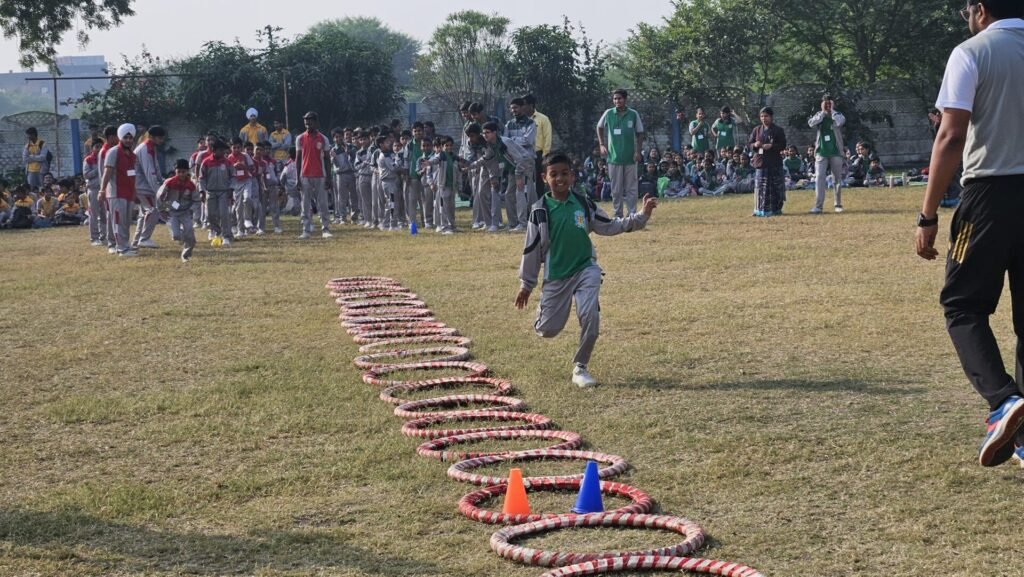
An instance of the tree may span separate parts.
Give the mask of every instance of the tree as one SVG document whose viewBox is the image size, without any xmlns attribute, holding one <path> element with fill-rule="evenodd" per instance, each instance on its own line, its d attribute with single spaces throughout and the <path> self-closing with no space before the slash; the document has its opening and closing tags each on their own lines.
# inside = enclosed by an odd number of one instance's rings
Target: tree
<svg viewBox="0 0 1024 577">
<path fill-rule="evenodd" d="M 289 111 L 294 119 L 308 110 L 316 110 L 324 127 L 376 122 L 393 114 L 402 101 L 391 67 L 393 55 L 388 48 L 352 37 L 339 29 L 326 28 L 317 32 L 311 31 L 281 49 L 276 65 L 289 69 Z"/>
<path fill-rule="evenodd" d="M 321 21 L 310 28 L 306 34 L 319 35 L 336 29 L 354 39 L 365 41 L 383 48 L 391 54 L 393 72 L 400 87 L 405 87 L 411 84 L 415 59 L 421 47 L 421 43 L 411 36 L 393 30 L 376 17 L 348 17 L 339 19 Z"/>
<path fill-rule="evenodd" d="M 492 109 L 497 100 L 497 90 L 501 80 L 500 74 L 509 49 L 508 27 L 510 19 L 495 15 L 491 16 L 475 11 L 463 11 L 449 15 L 444 23 L 435 30 L 428 45 L 428 53 L 417 58 L 413 76 L 415 86 L 426 96 L 436 98 L 454 109 L 466 100 L 478 100 L 488 109 Z"/>
<path fill-rule="evenodd" d="M 166 122 L 178 112 L 176 89 L 170 78 L 157 76 L 145 77 L 141 76 L 167 73 L 167 66 L 143 47 L 143 52 L 132 60 L 122 54 L 123 64 L 118 68 L 112 67 L 110 85 L 105 91 L 89 91 L 82 95 L 77 104 L 83 112 L 82 117 L 88 122 L 102 125 L 129 122 L 150 125 Z"/>
<path fill-rule="evenodd" d="M 504 63 L 501 85 L 511 93 L 531 93 L 538 98 L 541 110 L 551 118 L 553 129 L 565 144 L 578 148 L 577 152 L 585 152 L 584 147 L 593 140 L 593 128 L 597 121 L 601 106 L 606 102 L 609 88 L 604 79 L 607 58 L 600 43 L 591 42 L 581 28 L 578 32 L 565 18 L 562 26 L 543 25 L 519 28 L 513 33 L 511 43 L 515 54 Z"/>
<path fill-rule="evenodd" d="M 279 77 L 271 73 L 265 61 L 261 61 L 258 52 L 247 49 L 236 40 L 234 44 L 215 41 L 205 43 L 199 53 L 176 63 L 173 67 L 175 72 L 182 74 L 178 90 L 178 101 L 185 117 L 208 127 L 233 128 L 244 123 L 244 111 L 251 106 L 266 113 L 271 113 L 275 97 L 270 91 L 280 84 Z"/>
<path fill-rule="evenodd" d="M 25 68 L 30 68 L 39 63 L 52 65 L 56 54 L 55 46 L 69 30 L 78 26 L 77 39 L 83 45 L 88 42 L 88 31 L 95 29 L 105 30 L 122 23 L 123 19 L 134 14 L 131 8 L 132 0 L 4 0 L 0 5 L 0 28 L 6 38 L 18 37 L 20 55 L 19 62 Z"/>
</svg>

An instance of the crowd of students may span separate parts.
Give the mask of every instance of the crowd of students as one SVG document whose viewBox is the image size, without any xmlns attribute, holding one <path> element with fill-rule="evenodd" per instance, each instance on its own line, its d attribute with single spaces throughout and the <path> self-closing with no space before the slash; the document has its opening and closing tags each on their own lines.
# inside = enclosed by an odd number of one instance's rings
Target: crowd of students
<svg viewBox="0 0 1024 577">
<path fill-rule="evenodd" d="M 644 149 L 638 171 L 640 196 L 651 194 L 665 199 L 696 196 L 716 196 L 729 193 L 754 193 L 754 169 L 750 163 L 755 151 L 745 142 L 737 143 L 735 137 L 738 121 L 729 107 L 723 107 L 717 120 L 712 124 L 706 123 L 703 109 L 697 108 L 697 119 L 690 123 L 689 133 L 692 138 L 680 153 L 669 149 L 662 153 L 655 144 Z M 889 185 L 885 169 L 870 143 L 863 141 L 856 144 L 854 151 L 844 147 L 842 156 L 841 185 L 848 187 L 872 187 Z M 583 160 L 575 158 L 574 164 L 579 188 L 594 200 L 610 200 L 611 185 L 606 161 L 596 146 L 590 156 Z M 816 146 L 807 146 L 802 155 L 797 145 L 789 145 L 785 150 L 783 162 L 787 189 L 813 189 L 816 169 Z M 832 189 L 835 185 L 832 173 L 826 173 L 827 186 Z M 893 183 L 904 184 L 900 178 Z"/>
</svg>

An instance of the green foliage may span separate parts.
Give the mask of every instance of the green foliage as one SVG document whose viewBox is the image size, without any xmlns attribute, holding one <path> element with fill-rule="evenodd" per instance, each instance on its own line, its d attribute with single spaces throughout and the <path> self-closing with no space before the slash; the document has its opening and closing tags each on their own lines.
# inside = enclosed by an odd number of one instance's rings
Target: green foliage
<svg viewBox="0 0 1024 577">
<path fill-rule="evenodd" d="M 312 31 L 281 49 L 278 65 L 289 70 L 289 110 L 292 118 L 297 118 L 308 110 L 317 110 L 323 127 L 356 123 L 374 122 L 393 114 L 402 101 L 391 67 L 393 53 L 370 42 L 353 38 L 341 30 L 327 28 L 316 32 Z"/>
<path fill-rule="evenodd" d="M 609 87 L 604 79 L 607 57 L 601 44 L 590 41 L 582 29 L 578 31 L 566 19 L 561 27 L 545 25 L 519 28 L 512 35 L 513 55 L 505 61 L 501 82 L 503 87 L 511 93 L 532 93 L 538 98 L 540 110 L 551 118 L 553 127 L 564 143 L 580 152 L 593 140 L 593 128 L 608 97 Z"/>
<path fill-rule="evenodd" d="M 322 21 L 312 26 L 307 33 L 316 35 L 336 30 L 341 32 L 354 39 L 361 40 L 384 48 L 391 54 L 392 62 L 392 69 L 399 87 L 410 86 L 412 79 L 411 75 L 415 64 L 415 59 L 421 47 L 421 43 L 411 36 L 393 30 L 376 17 L 347 17 L 339 19 Z"/>
<path fill-rule="evenodd" d="M 486 109 L 492 109 L 498 97 L 497 92 L 510 45 L 508 33 L 509 18 L 472 11 L 463 11 L 448 15 L 444 23 L 435 30 L 428 45 L 428 53 L 417 58 L 413 76 L 415 87 L 426 96 L 435 98 L 454 108 L 466 100 L 475 100 L 484 104 Z"/>
<path fill-rule="evenodd" d="M 220 41 L 206 42 L 198 54 L 174 64 L 175 71 L 185 75 L 181 79 L 178 92 L 178 98 L 185 118 L 209 127 L 233 127 L 244 122 L 244 111 L 251 106 L 261 110 L 265 118 L 273 111 L 270 106 L 273 98 L 269 91 L 276 85 L 280 84 L 256 53 L 244 47 L 237 41 L 230 45 Z"/>
<path fill-rule="evenodd" d="M 141 75 L 166 73 L 167 67 L 159 58 L 154 56 L 143 47 L 143 52 L 132 60 L 122 54 L 123 64 L 118 68 L 112 67 L 110 85 L 105 91 L 91 90 L 82 95 L 77 104 L 82 112 L 82 118 L 92 124 L 117 124 L 128 121 L 150 125 L 166 122 L 180 111 L 175 93 L 175 85 L 169 77 L 139 77 Z"/>
<path fill-rule="evenodd" d="M 39 63 L 52 65 L 56 53 L 55 46 L 59 44 L 65 34 L 73 28 L 77 29 L 77 39 L 80 44 L 86 44 L 88 40 L 88 31 L 94 29 L 104 30 L 121 24 L 123 19 L 134 14 L 131 6 L 134 0 L 4 0 L 0 5 L 0 28 L 6 38 L 17 37 L 20 55 L 19 62 L 24 68 L 30 68 Z"/>
</svg>

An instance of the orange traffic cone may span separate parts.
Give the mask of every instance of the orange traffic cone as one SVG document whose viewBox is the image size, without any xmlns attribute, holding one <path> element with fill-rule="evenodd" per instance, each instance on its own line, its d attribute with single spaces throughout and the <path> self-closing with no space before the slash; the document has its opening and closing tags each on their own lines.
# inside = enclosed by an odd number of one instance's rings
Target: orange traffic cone
<svg viewBox="0 0 1024 577">
<path fill-rule="evenodd" d="M 522 474 L 520 468 L 514 468 L 510 470 L 508 483 L 502 511 L 506 514 L 513 515 L 529 515 L 531 512 L 522 478 Z"/>
</svg>

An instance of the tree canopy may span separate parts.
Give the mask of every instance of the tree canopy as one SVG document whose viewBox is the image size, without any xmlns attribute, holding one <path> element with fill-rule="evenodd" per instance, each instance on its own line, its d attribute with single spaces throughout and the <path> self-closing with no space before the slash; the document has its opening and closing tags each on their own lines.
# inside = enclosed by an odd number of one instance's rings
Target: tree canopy
<svg viewBox="0 0 1024 577">
<path fill-rule="evenodd" d="M 341 32 L 354 39 L 361 40 L 385 48 L 392 56 L 392 69 L 399 87 L 405 87 L 411 85 L 411 76 L 416 57 L 421 47 L 421 43 L 411 36 L 393 30 L 376 17 L 347 17 L 339 19 L 321 21 L 310 28 L 308 33 L 313 35 L 335 31 Z"/>
<path fill-rule="evenodd" d="M 78 28 L 77 39 L 82 45 L 88 41 L 88 30 L 105 29 L 121 24 L 123 19 L 134 14 L 131 6 L 134 0 L 3 0 L 0 4 L 0 29 L 7 38 L 18 38 L 20 56 L 19 63 L 26 69 L 40 63 L 52 65 L 56 54 L 55 47 L 72 28 Z"/>
</svg>

